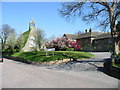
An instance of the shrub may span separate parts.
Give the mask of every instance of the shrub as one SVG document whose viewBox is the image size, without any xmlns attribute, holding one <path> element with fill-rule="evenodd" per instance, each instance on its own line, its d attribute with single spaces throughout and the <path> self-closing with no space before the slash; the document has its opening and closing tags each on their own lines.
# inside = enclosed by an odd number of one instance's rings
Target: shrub
<svg viewBox="0 0 120 90">
<path fill-rule="evenodd" d="M 118 59 L 120 59 L 120 53 L 117 55 Z"/>
<path fill-rule="evenodd" d="M 80 50 L 80 46 L 78 42 L 73 40 L 69 40 L 69 46 L 70 48 L 74 48 L 75 51 Z"/>
<path fill-rule="evenodd" d="M 66 48 L 66 51 L 73 51 L 75 49 L 73 48 Z"/>
</svg>

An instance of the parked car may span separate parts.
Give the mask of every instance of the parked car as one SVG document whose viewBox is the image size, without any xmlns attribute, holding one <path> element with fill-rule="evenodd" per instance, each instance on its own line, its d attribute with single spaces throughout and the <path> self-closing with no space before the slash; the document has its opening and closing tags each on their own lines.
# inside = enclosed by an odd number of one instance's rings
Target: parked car
<svg viewBox="0 0 120 90">
<path fill-rule="evenodd" d="M 0 62 L 3 62 L 3 58 L 0 54 Z"/>
</svg>

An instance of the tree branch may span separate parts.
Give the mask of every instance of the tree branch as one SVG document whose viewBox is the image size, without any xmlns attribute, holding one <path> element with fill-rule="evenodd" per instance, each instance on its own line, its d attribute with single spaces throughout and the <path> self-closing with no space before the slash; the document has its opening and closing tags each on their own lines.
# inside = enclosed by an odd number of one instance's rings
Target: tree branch
<svg viewBox="0 0 120 90">
<path fill-rule="evenodd" d="M 85 16 L 83 16 L 83 19 L 84 21 L 97 19 L 97 18 L 101 12 L 106 11 L 105 7 L 104 9 L 98 10 L 99 11 L 94 11 L 91 13 Z"/>
<path fill-rule="evenodd" d="M 108 6 L 107 2 L 102 1 L 104 0 L 99 0 L 102 2 L 94 2 L 92 3 L 97 3 L 107 8 L 108 10 L 106 11 L 110 12 L 110 9 L 111 11 L 109 4 Z"/>
<path fill-rule="evenodd" d="M 115 20 L 119 17 L 120 13 L 120 12 L 117 12 L 115 16 Z"/>
</svg>

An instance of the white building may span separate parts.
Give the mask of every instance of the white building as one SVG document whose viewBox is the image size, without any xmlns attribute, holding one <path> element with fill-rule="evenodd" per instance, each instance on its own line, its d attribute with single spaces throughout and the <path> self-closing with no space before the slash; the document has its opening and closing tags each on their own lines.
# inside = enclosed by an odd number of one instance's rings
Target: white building
<svg viewBox="0 0 120 90">
<path fill-rule="evenodd" d="M 28 39 L 25 45 L 21 50 L 23 52 L 33 51 L 33 50 L 37 49 L 38 50 L 37 46 L 35 42 L 36 29 L 34 20 L 32 20 L 29 24 L 29 30 L 30 30 L 29 34 Z"/>
</svg>

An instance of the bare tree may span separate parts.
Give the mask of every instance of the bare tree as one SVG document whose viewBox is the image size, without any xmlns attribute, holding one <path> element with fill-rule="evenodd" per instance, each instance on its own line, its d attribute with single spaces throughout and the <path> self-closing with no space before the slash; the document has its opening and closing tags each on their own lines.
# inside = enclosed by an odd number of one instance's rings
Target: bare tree
<svg viewBox="0 0 120 90">
<path fill-rule="evenodd" d="M 8 38 L 10 34 L 10 33 L 14 31 L 15 30 L 11 28 L 8 24 L 4 24 L 2 27 L 2 29 L 0 31 L 0 40 L 2 48 L 3 49 L 4 49 Z"/>
<path fill-rule="evenodd" d="M 42 49 L 43 43 L 44 45 L 45 35 L 43 30 L 42 32 L 42 30 L 38 28 L 36 31 L 35 39 L 36 47 L 38 47 L 39 50 Z"/>
<path fill-rule="evenodd" d="M 62 7 L 59 11 L 61 15 L 68 19 L 71 19 L 71 17 L 80 16 L 82 17 L 80 18 L 84 21 L 90 22 L 96 20 L 96 24 L 97 22 L 98 26 L 101 26 L 104 30 L 109 27 L 111 31 L 112 40 L 113 44 L 112 43 L 113 47 L 113 53 L 114 55 L 119 53 L 120 52 L 119 49 L 118 45 L 116 41 L 116 37 L 119 37 L 116 34 L 116 24 L 118 20 L 119 17 L 120 19 L 120 1 L 118 0 L 112 0 L 115 2 L 104 2 L 107 0 L 100 0 L 96 2 L 93 0 L 84 0 L 84 2 L 68 2 L 62 3 Z M 87 2 L 88 1 L 90 2 Z"/>
</svg>

